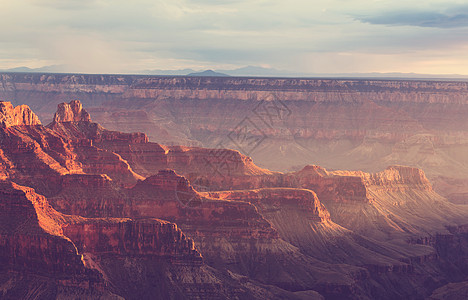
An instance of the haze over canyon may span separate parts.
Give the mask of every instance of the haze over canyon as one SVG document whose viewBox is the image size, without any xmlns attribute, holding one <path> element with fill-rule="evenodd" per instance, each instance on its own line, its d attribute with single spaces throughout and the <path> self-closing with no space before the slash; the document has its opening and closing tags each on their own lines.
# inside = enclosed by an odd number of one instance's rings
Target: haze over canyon
<svg viewBox="0 0 468 300">
<path fill-rule="evenodd" d="M 3 74 L 0 96 L 17 105 L 28 104 L 44 123 L 48 123 L 58 103 L 78 99 L 83 102 L 95 120 L 108 129 L 145 132 L 151 141 L 165 144 L 237 149 L 249 156 L 260 166 L 277 171 L 297 170 L 307 164 L 315 164 L 334 169 L 349 169 L 375 172 L 393 164 L 399 164 L 423 168 L 438 192 L 455 202 L 464 203 L 468 192 L 468 124 L 466 120 L 468 89 L 467 82 L 400 80 L 368 80 L 252 78 L 155 77 L 145 76 L 38 74 Z M 239 140 L 241 131 L 247 140 Z"/>
<path fill-rule="evenodd" d="M 462 81 L 273 78 L 1 73 L 0 98 L 0 239 L 0 298 L 11 299 L 378 299 L 463 299 L 468 290 L 468 82 Z"/>
</svg>

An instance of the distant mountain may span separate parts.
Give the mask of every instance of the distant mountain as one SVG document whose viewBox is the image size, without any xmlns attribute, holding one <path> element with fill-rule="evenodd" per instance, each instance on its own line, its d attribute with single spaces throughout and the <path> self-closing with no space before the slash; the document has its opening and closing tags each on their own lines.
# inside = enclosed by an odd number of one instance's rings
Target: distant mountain
<svg viewBox="0 0 468 300">
<path fill-rule="evenodd" d="M 401 73 L 396 72 L 382 73 L 375 72 L 363 73 L 317 73 L 295 72 L 288 71 L 249 65 L 244 67 L 228 70 L 224 69 L 206 70 L 195 70 L 190 68 L 175 70 L 161 70 L 157 69 L 151 70 L 145 70 L 133 72 L 123 72 L 126 73 L 140 75 L 178 76 L 203 76 L 207 77 L 214 76 L 235 76 L 274 77 L 323 78 L 341 78 L 346 79 L 350 78 L 369 79 L 373 78 L 393 80 L 394 79 L 405 79 L 440 80 L 447 81 L 451 80 L 462 81 L 468 80 L 468 75 L 452 74 L 433 74 Z M 31 68 L 23 66 L 6 69 L 0 69 L 0 72 L 33 73 L 74 73 L 71 68 L 65 65 L 51 65 L 38 68 Z"/>
<path fill-rule="evenodd" d="M 161 70 L 157 69 L 153 70 L 145 70 L 137 72 L 136 73 L 136 74 L 153 75 L 172 76 L 184 76 L 191 73 L 197 72 L 196 70 L 190 69 L 186 68 L 188 69 L 172 70 Z"/>
<path fill-rule="evenodd" d="M 5 69 L 1 71 L 12 72 L 34 72 L 34 70 L 30 68 L 26 67 L 17 67 L 15 68 Z"/>
<path fill-rule="evenodd" d="M 395 72 L 383 73 L 374 72 L 370 73 L 327 73 L 305 74 L 298 74 L 298 77 L 305 77 L 314 78 L 318 77 L 339 78 L 352 78 L 369 79 L 373 78 L 384 79 L 409 79 L 440 80 L 463 80 L 468 79 L 468 75 L 452 74 L 430 74 L 408 73 L 401 73 Z"/>
<path fill-rule="evenodd" d="M 207 71 L 197 72 L 196 72 L 188 74 L 188 76 L 194 76 L 211 77 L 224 77 L 231 76 L 223 73 L 217 72 L 216 72 L 212 70 L 205 70 Z"/>
<path fill-rule="evenodd" d="M 52 65 L 48 66 L 44 66 L 39 68 L 32 68 L 26 67 L 24 66 L 0 70 L 2 72 L 6 72 L 25 73 L 33 73 L 48 72 L 52 73 L 54 72 L 61 73 L 59 72 L 64 72 L 65 70 L 64 66 L 60 65 Z"/>
<path fill-rule="evenodd" d="M 151 75 L 174 76 L 236 76 L 258 76 L 262 77 L 283 76 L 295 76 L 295 74 L 291 74 L 290 72 L 286 71 L 279 70 L 271 68 L 267 68 L 256 66 L 247 66 L 245 67 L 228 70 L 205 70 L 207 71 L 199 70 L 188 69 L 172 70 L 144 70 L 136 73 L 139 74 Z M 216 75 L 221 74 L 223 75 Z"/>
</svg>

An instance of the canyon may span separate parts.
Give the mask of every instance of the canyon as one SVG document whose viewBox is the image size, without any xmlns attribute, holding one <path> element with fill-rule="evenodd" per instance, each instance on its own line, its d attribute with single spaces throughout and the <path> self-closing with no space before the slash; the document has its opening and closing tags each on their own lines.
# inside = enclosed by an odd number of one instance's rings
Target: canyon
<svg viewBox="0 0 468 300">
<path fill-rule="evenodd" d="M 4 74 L 2 96 L 14 98 L 13 103 L 27 97 L 31 108 L 0 101 L 1 218 L 0 255 L 2 260 L 1 291 L 6 298 L 43 298 L 78 297 L 120 299 L 418 299 L 463 293 L 468 269 L 467 207 L 463 205 L 464 154 L 467 125 L 463 120 L 466 84 L 449 82 L 411 82 L 222 78 L 157 78 L 140 76 L 31 74 Z M 437 108 L 443 107 L 457 112 L 443 127 L 430 122 Z M 443 155 L 424 148 L 427 140 L 448 152 Z M 404 167 L 405 158 L 422 156 L 422 170 L 416 162 Z M 294 132 L 296 139 L 284 144 L 292 128 L 308 128 Z M 264 114 L 268 100 L 275 108 L 277 115 Z M 373 135 L 372 147 L 364 149 L 363 141 Z M 358 115 L 332 124 L 350 111 Z M 312 155 L 323 153 L 312 160 L 301 156 L 306 152 Z M 418 150 L 401 145 L 416 142 Z M 375 149 L 393 152 L 383 157 Z M 364 162 L 362 168 L 347 166 L 360 164 L 359 155 Z M 347 121 L 363 127 L 354 130 Z M 414 128 L 420 128 L 420 137 L 415 137 Z"/>
<path fill-rule="evenodd" d="M 224 77 L 170 77 L 123 75 L 4 73 L 0 75 L 0 98 L 11 102 L 15 105 L 26 104 L 35 111 L 44 124 L 49 123 L 57 104 L 79 98 L 98 123 L 108 129 L 132 132 L 146 132 L 150 141 L 163 144 L 235 149 L 252 158 L 260 167 L 282 172 L 298 170 L 310 163 L 332 169 L 361 170 L 374 173 L 396 163 L 423 169 L 437 191 L 454 202 L 463 204 L 468 194 L 464 183 L 468 178 L 468 125 L 465 117 L 468 112 L 468 83 L 461 81 L 342 79 L 271 78 Z"/>
</svg>

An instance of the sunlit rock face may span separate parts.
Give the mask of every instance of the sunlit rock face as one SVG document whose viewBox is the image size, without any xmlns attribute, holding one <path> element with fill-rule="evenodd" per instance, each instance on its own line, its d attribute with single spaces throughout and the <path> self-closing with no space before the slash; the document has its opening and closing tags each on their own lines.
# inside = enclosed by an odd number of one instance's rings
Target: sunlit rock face
<svg viewBox="0 0 468 300">
<path fill-rule="evenodd" d="M 17 126 L 28 125 L 40 125 L 41 123 L 37 115 L 33 113 L 31 109 L 26 105 L 20 105 L 15 107 L 9 102 L 0 101 L 0 125 L 3 127 Z"/>
<path fill-rule="evenodd" d="M 126 218 L 85 218 L 75 215 L 65 215 L 52 208 L 47 198 L 37 193 L 32 188 L 18 185 L 9 181 L 0 181 L 0 258 L 2 262 L 0 281 L 3 285 L 2 296 L 7 299 L 28 299 L 32 293 L 40 298 L 131 299 L 173 299 L 189 297 L 201 299 L 211 298 L 228 299 L 237 297 L 251 299 L 297 299 L 294 294 L 275 287 L 267 289 L 245 278 L 227 276 L 207 266 L 192 239 L 186 236 L 175 223 L 152 218 L 137 220 Z M 106 177 L 100 180 L 98 176 L 91 176 L 91 180 L 82 180 L 88 189 L 93 187 L 104 187 Z M 319 294 L 315 292 L 315 299 L 321 299 Z"/>
<path fill-rule="evenodd" d="M 90 116 L 87 111 L 83 109 L 80 101 L 76 100 L 67 103 L 62 103 L 58 105 L 58 109 L 54 116 L 54 122 L 80 122 L 78 121 L 90 122 L 91 120 Z"/>
</svg>

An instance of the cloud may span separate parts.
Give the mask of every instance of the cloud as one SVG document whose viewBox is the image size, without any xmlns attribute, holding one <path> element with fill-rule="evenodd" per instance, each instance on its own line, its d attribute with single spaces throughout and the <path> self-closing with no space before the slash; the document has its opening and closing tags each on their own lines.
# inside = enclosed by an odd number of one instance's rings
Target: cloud
<svg viewBox="0 0 468 300">
<path fill-rule="evenodd" d="M 71 72 L 114 72 L 125 73 L 146 69 L 172 69 L 185 68 L 202 69 L 233 68 L 248 65 L 268 65 L 278 69 L 321 72 L 355 69 L 356 72 L 389 71 L 389 64 L 379 60 L 391 56 L 396 72 L 407 66 L 410 59 L 418 61 L 420 51 L 428 51 L 437 55 L 424 54 L 424 64 L 412 64 L 417 67 L 427 66 L 431 58 L 438 62 L 459 60 L 464 61 L 459 50 L 468 45 L 467 8 L 446 2 L 451 0 L 429 0 L 419 3 L 403 0 L 381 0 L 377 1 L 359 0 L 293 0 L 289 1 L 271 0 L 135 0 L 130 2 L 126 0 L 27 0 L 23 1 L 7 1 L 0 11 L 0 28 L 9 28 L 0 32 L 0 69 L 17 65 L 40 67 L 44 65 L 68 65 Z M 432 65 L 439 67 L 441 72 L 455 72 L 456 64 L 449 64 L 445 70 L 442 63 Z M 373 57 L 372 63 L 365 63 L 367 57 Z M 302 62 L 294 58 L 305 58 L 309 63 Z M 467 65 L 460 63 L 459 68 Z M 393 26 L 375 26 L 378 24 Z"/>
<path fill-rule="evenodd" d="M 33 4 L 40 7 L 49 7 L 54 9 L 63 10 L 76 10 L 87 9 L 91 8 L 95 5 L 96 5 L 98 1 L 96 0 L 65 0 L 67 1 L 59 0 L 33 0 Z"/>
<path fill-rule="evenodd" d="M 385 25 L 406 26 L 431 27 L 436 28 L 447 28 L 468 27 L 468 6 L 463 6 L 456 12 L 448 13 L 450 12 L 422 11 L 394 11 L 382 13 L 377 15 L 356 17 L 357 20 L 368 23 L 373 24 Z"/>
</svg>

